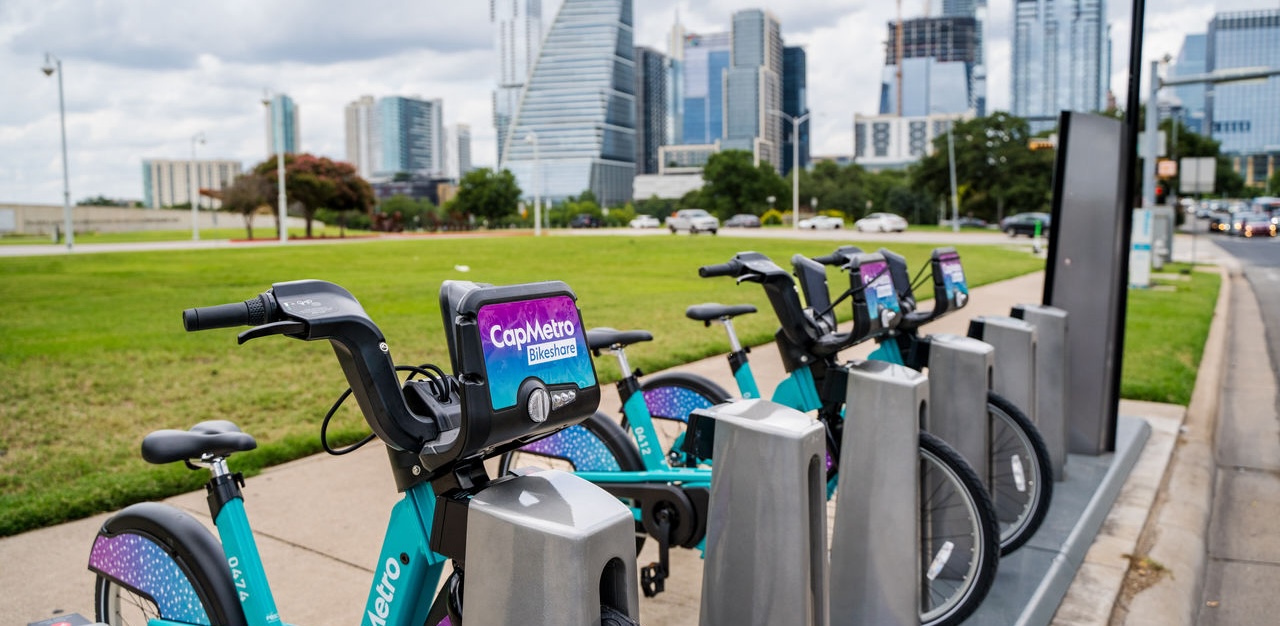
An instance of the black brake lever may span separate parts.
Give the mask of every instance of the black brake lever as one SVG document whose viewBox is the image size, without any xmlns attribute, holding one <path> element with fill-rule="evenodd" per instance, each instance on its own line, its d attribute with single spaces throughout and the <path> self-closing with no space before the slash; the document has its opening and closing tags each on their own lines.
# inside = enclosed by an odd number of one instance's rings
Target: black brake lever
<svg viewBox="0 0 1280 626">
<path fill-rule="evenodd" d="M 246 330 L 238 334 L 237 338 L 238 344 L 243 344 L 251 340 L 272 335 L 298 335 L 306 331 L 306 326 L 303 322 L 285 320 L 262 325 Z"/>
</svg>

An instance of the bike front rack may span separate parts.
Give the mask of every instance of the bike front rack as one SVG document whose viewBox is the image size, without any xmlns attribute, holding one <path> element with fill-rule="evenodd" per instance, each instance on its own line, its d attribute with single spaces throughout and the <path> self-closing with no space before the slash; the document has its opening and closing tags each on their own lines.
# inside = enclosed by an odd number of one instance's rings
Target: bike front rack
<svg viewBox="0 0 1280 626">
<path fill-rule="evenodd" d="M 1063 481 L 1066 477 L 1066 465 L 1069 442 L 1068 435 L 1068 416 L 1072 415 L 1070 407 L 1072 401 L 1068 393 L 1068 314 L 1064 309 L 1038 304 L 1019 304 L 1014 307 L 1011 313 L 1012 317 L 1024 320 L 1035 326 L 1037 333 L 1034 420 L 1048 450 L 1054 481 Z"/>
</svg>

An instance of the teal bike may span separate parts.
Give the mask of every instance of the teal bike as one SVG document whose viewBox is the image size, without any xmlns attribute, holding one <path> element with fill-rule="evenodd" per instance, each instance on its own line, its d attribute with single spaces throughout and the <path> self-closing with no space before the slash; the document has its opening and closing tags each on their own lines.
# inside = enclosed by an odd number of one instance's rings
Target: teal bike
<svg viewBox="0 0 1280 626">
<path fill-rule="evenodd" d="M 685 431 L 690 413 L 730 400 L 730 394 L 709 379 L 678 371 L 644 378 L 630 367 L 625 354 L 626 346 L 654 339 L 651 333 L 643 330 L 592 329 L 587 335 L 592 349 L 615 356 L 625 377 L 616 384 L 622 404 L 622 422 L 599 411 L 580 424 L 524 447 L 518 452 L 557 460 L 630 504 L 637 523 L 637 548 L 648 538 L 659 541 L 659 561 L 641 569 L 646 594 L 658 593 L 668 572 L 667 551 L 670 546 L 699 548 L 705 535 L 707 497 L 714 461 L 697 455 L 688 445 Z M 917 487 L 922 523 L 920 539 L 920 615 L 922 624 L 956 624 L 975 610 L 989 591 L 998 563 L 995 516 L 981 481 L 959 454 L 937 438 L 922 432 L 920 438 L 921 481 Z M 828 495 L 833 494 L 839 474 L 840 426 L 845 399 L 835 355 L 838 351 L 887 331 L 897 319 L 867 305 L 862 273 L 852 294 L 859 322 L 850 332 L 841 333 L 817 310 L 802 305 L 791 276 L 763 255 L 743 252 L 728 264 L 703 268 L 703 276 L 722 275 L 763 285 L 782 325 L 777 340 L 794 365 L 771 400 L 804 411 L 815 411 L 827 430 Z M 744 386 L 742 397 L 759 397 L 743 350 L 736 350 L 735 378 Z M 714 305 L 699 311 L 706 321 L 719 317 Z M 745 305 L 723 309 L 736 315 L 755 308 Z M 888 279 L 878 269 L 865 275 L 871 279 Z M 833 386 L 824 389 L 814 380 L 830 380 Z M 520 457 L 510 463 L 515 467 L 528 462 Z"/>
<path fill-rule="evenodd" d="M 349 291 L 331 283 L 311 280 L 281 283 L 245 302 L 184 310 L 187 331 L 252 326 L 237 336 L 240 343 L 277 334 L 305 341 L 329 340 L 350 385 L 347 395 L 354 395 L 374 437 L 384 444 L 402 498 L 392 510 L 360 622 L 368 626 L 458 626 L 463 623 L 464 571 L 491 571 L 489 564 L 467 560 L 467 507 L 544 480 L 570 486 L 616 511 L 625 545 L 631 521 L 615 498 L 571 475 L 555 473 L 490 478 L 483 460 L 578 423 L 598 407 L 599 390 L 572 290 L 560 282 L 500 287 L 451 281 L 442 287 L 440 299 L 453 373 L 433 365 L 395 366 L 384 336 Z M 108 518 L 94 540 L 88 566 L 96 575 L 96 618 L 107 624 L 266 626 L 282 624 L 243 505 L 243 476 L 228 469 L 229 456 L 255 448 L 255 439 L 227 420 L 212 420 L 185 430 L 157 430 L 143 439 L 142 456 L 150 463 L 180 463 L 212 471 L 206 489 L 217 538 L 196 519 L 169 505 L 137 503 Z M 630 544 L 621 546 L 618 556 L 598 572 L 589 572 L 590 588 L 572 590 L 573 598 L 589 604 L 585 615 L 568 606 L 554 608 L 578 623 L 634 624 L 638 606 Z M 496 623 L 495 614 L 533 613 L 530 607 L 508 607 L 512 592 L 473 599 L 466 614 L 479 623 Z M 539 558 L 537 547 L 513 545 L 511 558 Z M 447 561 L 454 571 L 437 594 Z M 551 563 L 547 568 L 574 567 L 574 563 Z M 397 372 L 410 371 L 405 382 Z"/>
</svg>

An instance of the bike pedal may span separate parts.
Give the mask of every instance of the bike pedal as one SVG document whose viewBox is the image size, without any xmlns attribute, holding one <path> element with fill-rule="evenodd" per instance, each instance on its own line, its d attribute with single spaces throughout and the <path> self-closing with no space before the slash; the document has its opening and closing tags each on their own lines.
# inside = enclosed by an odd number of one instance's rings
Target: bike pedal
<svg viewBox="0 0 1280 626">
<path fill-rule="evenodd" d="M 665 590 L 665 580 L 668 575 L 663 566 L 656 562 L 640 568 L 641 586 L 643 592 L 645 596 L 650 598 L 654 597 Z"/>
</svg>

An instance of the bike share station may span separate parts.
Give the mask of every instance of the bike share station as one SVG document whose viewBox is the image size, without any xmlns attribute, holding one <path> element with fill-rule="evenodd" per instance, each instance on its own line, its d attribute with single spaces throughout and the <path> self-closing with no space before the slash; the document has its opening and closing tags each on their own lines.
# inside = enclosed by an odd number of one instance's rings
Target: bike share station
<svg viewBox="0 0 1280 626">
<path fill-rule="evenodd" d="M 1092 115 L 1063 111 L 1059 125 L 1060 145 L 1055 168 L 1051 231 L 1042 304 L 1018 304 L 1008 317 L 988 316 L 972 319 L 969 334 L 994 347 L 991 387 L 1023 408 L 1039 429 L 1048 448 L 1055 482 L 1052 504 L 1042 526 L 1023 548 L 1002 558 L 994 586 L 984 603 L 965 623 L 980 624 L 1049 624 L 1058 608 L 1152 431 L 1144 419 L 1119 415 L 1119 355 L 1124 318 L 1120 303 L 1129 284 L 1124 261 L 1129 253 L 1124 226 L 1131 212 L 1124 193 L 1120 121 Z"/>
</svg>

